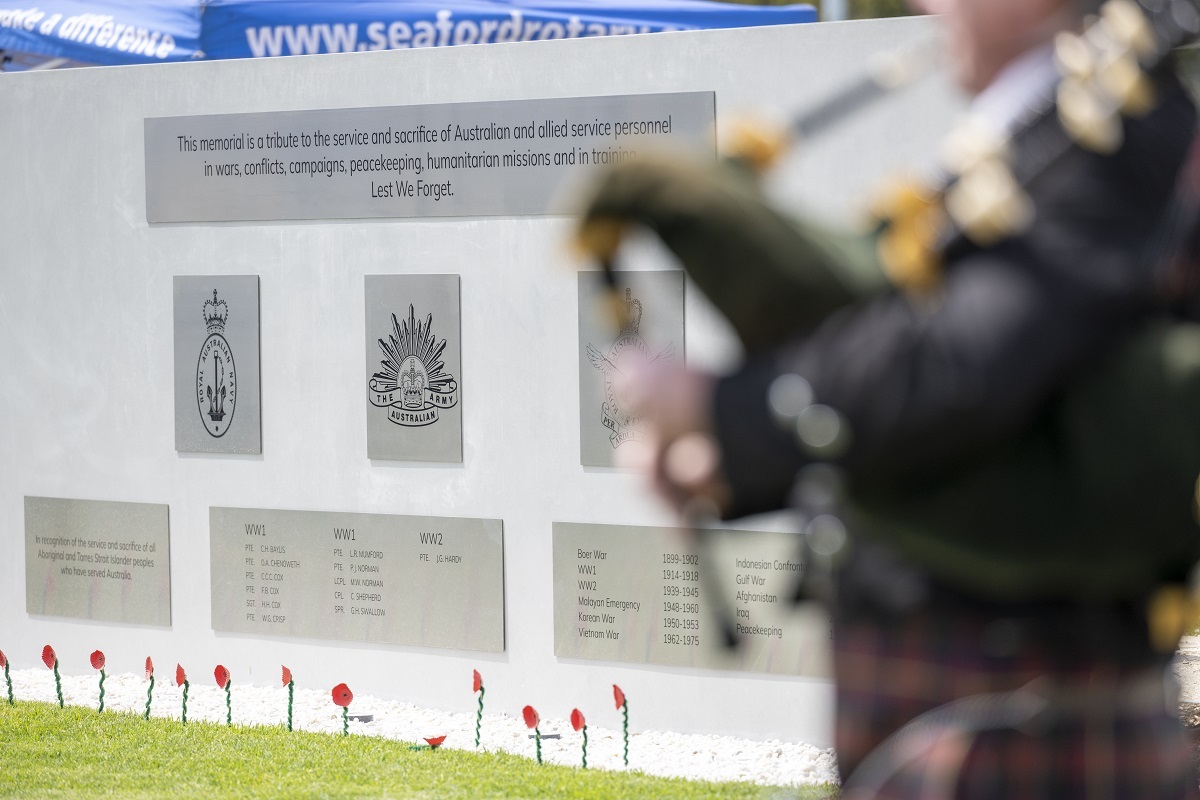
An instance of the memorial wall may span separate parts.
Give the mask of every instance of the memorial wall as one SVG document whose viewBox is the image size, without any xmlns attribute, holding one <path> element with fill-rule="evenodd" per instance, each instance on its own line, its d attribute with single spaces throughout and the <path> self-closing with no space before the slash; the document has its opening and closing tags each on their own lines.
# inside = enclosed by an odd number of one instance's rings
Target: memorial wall
<svg viewBox="0 0 1200 800">
<path fill-rule="evenodd" d="M 1 75 L 0 332 L 7 343 L 0 388 L 0 646 L 17 668 L 33 667 L 43 644 L 54 643 L 66 672 L 87 670 L 86 653 L 103 646 L 113 671 L 136 671 L 146 656 L 203 673 L 222 662 L 241 683 L 273 684 L 282 662 L 309 688 L 349 681 L 358 693 L 468 711 L 472 668 L 487 675 L 489 710 L 516 714 L 528 702 L 561 719 L 577 706 L 601 727 L 619 725 L 608 686 L 618 682 L 636 706 L 633 729 L 671 729 L 830 744 L 829 617 L 821 608 L 791 602 L 802 561 L 786 515 L 748 520 L 697 544 L 619 463 L 621 450 L 642 435 L 614 377 L 634 355 L 721 370 L 737 362 L 737 348 L 721 321 L 656 243 L 637 236 L 624 251 L 616 288 L 622 324 L 607 321 L 599 273 L 570 257 L 571 213 L 592 170 L 670 149 L 715 159 L 724 119 L 741 113 L 776 119 L 825 97 L 858 75 L 872 54 L 932 35 L 927 19 L 895 20 L 341 55 Z M 768 180 L 783 204 L 843 221 L 890 171 L 926 166 L 960 101 L 937 79 L 889 98 L 788 159 Z M 728 628 L 743 644 L 736 652 L 722 646 Z"/>
</svg>

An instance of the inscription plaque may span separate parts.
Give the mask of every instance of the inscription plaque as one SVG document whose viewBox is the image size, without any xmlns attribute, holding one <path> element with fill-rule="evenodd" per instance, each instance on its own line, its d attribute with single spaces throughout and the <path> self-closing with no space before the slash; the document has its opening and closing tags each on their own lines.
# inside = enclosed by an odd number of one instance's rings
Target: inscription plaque
<svg viewBox="0 0 1200 800">
<path fill-rule="evenodd" d="M 255 275 L 241 276 L 176 276 L 173 281 L 174 311 L 175 446 L 178 452 L 261 454 L 261 420 L 259 328 L 259 278 Z"/>
<path fill-rule="evenodd" d="M 684 279 L 682 271 L 626 272 L 616 275 L 616 288 L 622 313 L 620 325 L 612 317 L 606 286 L 599 272 L 578 273 L 579 315 L 580 456 L 583 466 L 614 466 L 620 449 L 631 442 L 640 441 L 643 435 L 641 418 L 630 410 L 622 380 L 629 367 L 639 361 L 682 362 L 684 357 Z"/>
<path fill-rule="evenodd" d="M 458 275 L 371 275 L 365 276 L 366 376 L 362 389 L 366 397 L 368 457 L 374 459 L 460 463 L 462 459 L 462 415 L 460 403 L 460 291 Z"/>
<path fill-rule="evenodd" d="M 144 119 L 147 220 L 159 222 L 566 214 L 577 211 L 564 184 L 596 167 L 635 160 L 650 152 L 687 146 L 709 154 L 715 151 L 715 93 L 697 92 L 522 100 L 154 118 Z"/>
<path fill-rule="evenodd" d="M 503 525 L 500 520 L 212 507 L 210 511 L 212 626 L 217 631 L 344 640 L 496 652 L 504 651 Z"/>
<path fill-rule="evenodd" d="M 795 606 L 790 601 L 801 571 L 795 534 L 775 532 L 721 531 L 713 534 L 712 546 L 700 552 L 687 532 L 671 528 L 600 525 L 556 522 L 553 526 L 555 653 L 560 657 L 822 677 L 829 676 L 828 649 L 831 627 L 827 612 L 810 604 Z M 724 647 L 718 610 L 729 616 L 724 622 L 738 632 L 739 648 Z"/>
<path fill-rule="evenodd" d="M 24 500 L 25 522 L 26 602 L 27 613 L 122 623 L 163 626 L 171 625 L 171 594 L 169 540 L 169 510 L 167 505 L 26 496 Z"/>
</svg>

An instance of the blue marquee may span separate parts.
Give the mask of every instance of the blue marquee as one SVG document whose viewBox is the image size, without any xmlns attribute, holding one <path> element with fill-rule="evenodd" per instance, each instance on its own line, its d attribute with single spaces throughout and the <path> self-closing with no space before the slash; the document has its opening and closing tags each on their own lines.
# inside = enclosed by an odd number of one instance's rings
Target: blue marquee
<svg viewBox="0 0 1200 800">
<path fill-rule="evenodd" d="M 809 22 L 817 20 L 812 6 L 749 6 L 697 0 L 501 0 L 345 0 L 158 0 L 154 2 L 59 0 L 0 0 L 0 49 L 27 65 L 48 59 L 103 65 L 152 63 L 196 59 L 228 59 L 539 40 Z"/>
</svg>

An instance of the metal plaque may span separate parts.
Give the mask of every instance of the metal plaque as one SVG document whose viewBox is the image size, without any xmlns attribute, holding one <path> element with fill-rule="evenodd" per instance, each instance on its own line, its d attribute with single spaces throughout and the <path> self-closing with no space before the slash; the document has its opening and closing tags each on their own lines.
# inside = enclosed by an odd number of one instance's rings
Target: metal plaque
<svg viewBox="0 0 1200 800">
<path fill-rule="evenodd" d="M 26 604 L 27 613 L 111 622 L 161 626 L 171 626 L 171 597 L 168 505 L 36 497 L 24 497 L 25 523 Z"/>
<path fill-rule="evenodd" d="M 503 523 L 499 520 L 225 508 L 210 508 L 210 531 L 213 628 L 217 631 L 358 641 L 495 652 L 504 651 Z"/>
<path fill-rule="evenodd" d="M 154 222 L 564 214 L 573 211 L 562 190 L 565 181 L 598 166 L 635 160 L 649 152 L 688 146 L 712 154 L 715 146 L 715 93 L 709 92 L 654 94 L 155 118 L 144 120 L 147 220 Z"/>
<path fill-rule="evenodd" d="M 244 454 L 261 454 L 261 420 L 259 322 L 259 278 L 255 276 L 175 276 L 174 281 L 175 449 L 180 452 Z"/>
<path fill-rule="evenodd" d="M 553 524 L 555 652 L 560 657 L 822 677 L 829 676 L 828 656 L 831 627 L 828 613 L 809 604 L 794 606 L 792 599 L 802 567 L 795 533 L 728 531 L 714 532 L 710 547 L 698 551 L 694 538 L 680 529 L 567 523 Z M 723 625 L 736 634 L 737 648 L 724 645 Z"/>
<path fill-rule="evenodd" d="M 462 416 L 460 400 L 461 367 L 460 284 L 459 275 L 369 275 L 365 277 L 366 375 L 361 390 L 366 397 L 368 458 L 389 460 L 462 463 Z"/>
<path fill-rule="evenodd" d="M 681 271 L 623 272 L 616 276 L 621 321 L 614 319 L 606 285 L 599 272 L 580 272 L 578 276 L 579 317 L 580 457 L 584 466 L 614 466 L 620 448 L 642 438 L 642 421 L 629 407 L 623 379 L 630 366 L 640 360 L 683 363 L 684 354 L 684 277 Z"/>
</svg>

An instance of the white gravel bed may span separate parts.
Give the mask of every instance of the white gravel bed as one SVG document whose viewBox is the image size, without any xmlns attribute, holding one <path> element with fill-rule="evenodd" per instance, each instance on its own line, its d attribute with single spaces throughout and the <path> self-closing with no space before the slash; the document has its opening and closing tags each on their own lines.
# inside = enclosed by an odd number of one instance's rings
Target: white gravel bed
<svg viewBox="0 0 1200 800">
<path fill-rule="evenodd" d="M 836 782 L 836 761 L 832 750 L 776 741 L 754 741 L 731 737 L 644 731 L 630 734 L 629 769 L 653 775 L 715 781 L 746 781 L 764 785 L 786 786 Z M 443 748 L 474 750 L 475 714 L 419 708 L 408 703 L 355 695 L 350 714 L 374 714 L 373 723 L 350 722 L 350 732 L 421 744 L 422 738 L 447 735 Z M 232 717 L 234 725 L 282 725 L 286 722 L 287 690 L 283 688 L 233 684 Z M 296 730 L 341 734 L 341 709 L 333 704 L 328 690 L 295 688 L 293 723 Z M 521 719 L 507 715 L 484 713 L 481 732 L 481 749 L 534 757 L 535 744 Z M 581 734 L 575 732 L 566 718 L 541 720 L 543 760 L 549 763 L 578 766 L 581 754 Z M 105 681 L 105 710 L 144 713 L 148 684 L 140 674 L 110 674 Z M 216 687 L 207 674 L 189 686 L 188 719 L 225 722 L 225 692 Z M 588 726 L 588 767 L 623 771 L 621 731 Z M 45 668 L 12 671 L 15 699 L 57 703 L 53 673 Z M 182 689 L 174 685 L 174 669 L 157 674 L 151 712 L 152 716 L 179 719 Z M 83 676 L 62 676 L 63 697 L 66 704 L 97 707 L 98 673 Z M 560 734 L 562 739 L 545 739 L 546 734 Z"/>
</svg>

